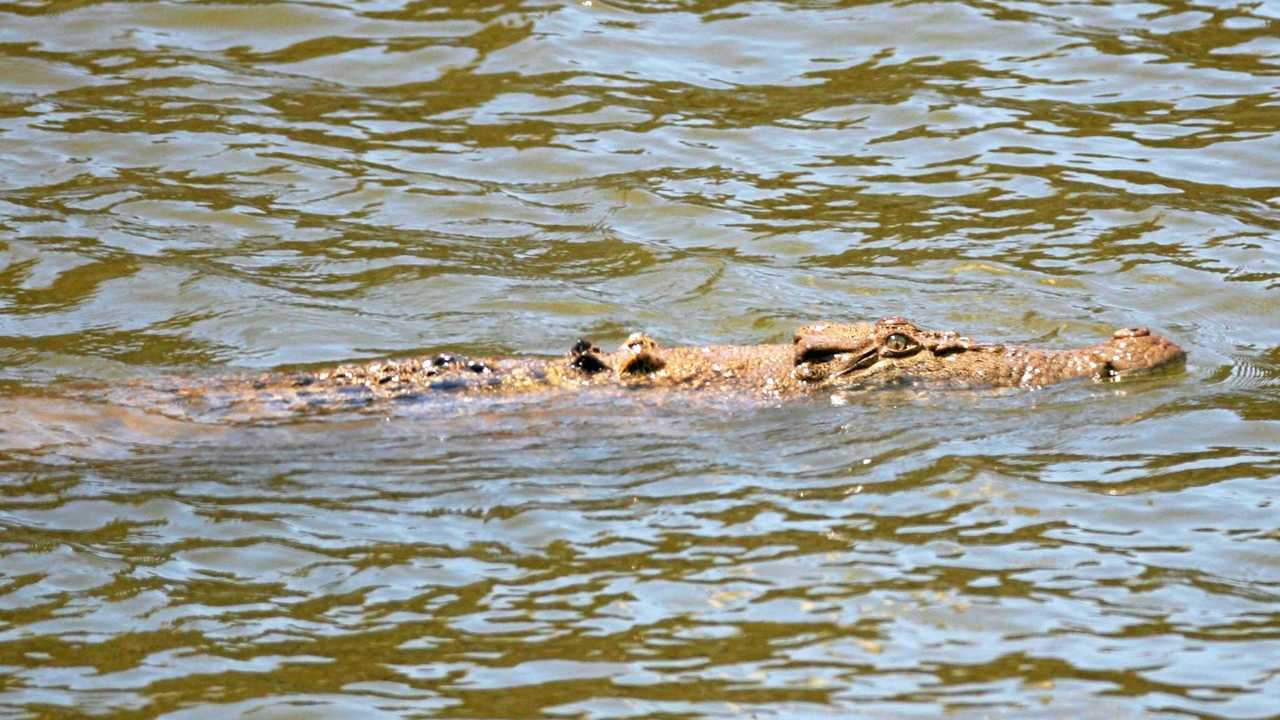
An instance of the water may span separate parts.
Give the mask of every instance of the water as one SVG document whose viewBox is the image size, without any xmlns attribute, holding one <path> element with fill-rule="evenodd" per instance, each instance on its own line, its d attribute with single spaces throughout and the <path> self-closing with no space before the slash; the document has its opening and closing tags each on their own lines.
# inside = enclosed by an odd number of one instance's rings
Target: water
<svg viewBox="0 0 1280 720">
<path fill-rule="evenodd" d="M 0 5 L 0 708 L 5 717 L 922 717 L 1273 717 L 1280 706 L 1280 538 L 1275 521 L 1280 472 L 1280 14 L 1272 3 L 591 2 L 251 4 L 9 2 Z M 1121 384 L 1072 383 L 1035 392 L 891 392 L 780 404 L 574 397 L 506 402 L 446 401 L 252 424 L 180 422 L 88 390 L 169 374 L 199 375 L 432 352 L 561 354 L 581 335 L 610 347 L 640 329 L 667 343 L 784 341 L 801 322 L 891 315 L 985 339 L 1067 346 L 1096 342 L 1114 327 L 1147 324 L 1189 350 L 1187 371 Z"/>
</svg>

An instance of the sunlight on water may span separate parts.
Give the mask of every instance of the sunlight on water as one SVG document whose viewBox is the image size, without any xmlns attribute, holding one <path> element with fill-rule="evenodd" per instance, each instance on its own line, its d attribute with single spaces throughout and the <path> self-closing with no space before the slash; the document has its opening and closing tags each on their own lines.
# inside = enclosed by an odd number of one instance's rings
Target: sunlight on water
<svg viewBox="0 0 1280 720">
<path fill-rule="evenodd" d="M 0 715 L 19 717 L 921 717 L 1272 717 L 1280 705 L 1275 504 L 1280 488 L 1280 16 L 1267 3 L 881 3 L 700 0 L 526 3 L 233 4 L 0 2 Z M 450 395 L 239 419 L 173 411 L 181 392 L 229 373 L 427 354 L 556 356 L 582 336 L 610 349 L 638 329 L 667 344 L 788 342 L 801 323 L 894 316 L 985 340 L 1070 348 L 1099 341 L 1117 327 L 1147 325 L 1188 350 L 1187 367 L 1119 384 L 1075 382 L 1033 391 L 900 388 L 778 402 L 617 393 L 484 399 Z"/>
</svg>

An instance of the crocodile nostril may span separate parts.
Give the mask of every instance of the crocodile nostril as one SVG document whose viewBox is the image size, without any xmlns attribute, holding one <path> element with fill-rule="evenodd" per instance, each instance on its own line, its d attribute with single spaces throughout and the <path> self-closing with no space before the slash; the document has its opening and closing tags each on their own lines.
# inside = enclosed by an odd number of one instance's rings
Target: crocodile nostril
<svg viewBox="0 0 1280 720">
<path fill-rule="evenodd" d="M 1118 329 L 1114 331 L 1112 337 L 1116 339 L 1139 337 L 1145 337 L 1150 335 L 1149 329 L 1145 327 L 1131 327 Z"/>
</svg>

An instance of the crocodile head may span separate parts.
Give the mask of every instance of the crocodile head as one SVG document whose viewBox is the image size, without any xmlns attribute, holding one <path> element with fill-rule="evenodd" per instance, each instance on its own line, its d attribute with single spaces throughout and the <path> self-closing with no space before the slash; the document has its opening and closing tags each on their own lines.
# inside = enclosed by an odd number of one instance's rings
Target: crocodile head
<svg viewBox="0 0 1280 720">
<path fill-rule="evenodd" d="M 955 333 L 922 330 L 904 318 L 888 317 L 873 323 L 824 323 L 802 326 L 796 333 L 793 353 L 795 378 L 812 386 L 841 388 L 887 384 L 914 379 L 957 385 L 1019 385 L 1035 387 L 1075 377 L 1092 377 L 1097 380 L 1113 380 L 1181 360 L 1186 356 L 1177 345 L 1140 327 L 1117 330 L 1107 342 L 1072 350 L 1048 351 L 1012 345 L 978 343 Z"/>
<path fill-rule="evenodd" d="M 886 318 L 875 323 L 820 323 L 802 326 L 795 334 L 793 356 L 795 377 L 806 383 L 816 385 L 849 386 L 870 382 L 887 383 L 911 374 L 909 368 L 931 359 L 922 342 L 919 329 L 903 318 Z"/>
</svg>

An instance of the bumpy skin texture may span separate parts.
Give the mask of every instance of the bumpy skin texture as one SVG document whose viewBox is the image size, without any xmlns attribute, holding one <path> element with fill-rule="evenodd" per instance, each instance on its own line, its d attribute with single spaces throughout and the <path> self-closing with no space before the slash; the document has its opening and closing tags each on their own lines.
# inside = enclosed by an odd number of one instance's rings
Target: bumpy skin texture
<svg viewBox="0 0 1280 720">
<path fill-rule="evenodd" d="M 1141 327 L 1116 330 L 1106 342 L 1070 350 L 1048 350 L 1021 346 L 977 342 L 953 332 L 923 331 L 904 318 L 890 317 L 873 324 L 838 325 L 824 324 L 805 326 L 796 335 L 796 372 L 813 375 L 818 384 L 858 385 L 885 384 L 908 380 L 962 387 L 1015 387 L 1036 388 L 1070 379 L 1088 377 L 1098 381 L 1111 381 L 1186 359 L 1184 351 L 1174 343 Z"/>
<path fill-rule="evenodd" d="M 905 319 L 893 316 L 874 323 L 820 323 L 801 326 L 790 345 L 662 347 L 649 337 L 636 333 L 615 351 L 606 353 L 582 339 L 565 356 L 551 359 L 513 358 L 465 358 L 444 354 L 429 358 L 378 361 L 304 373 L 175 381 L 165 386 L 151 385 L 152 390 L 182 397 L 190 408 L 242 419 L 278 416 L 310 408 L 329 409 L 358 407 L 379 400 L 410 399 L 441 392 L 498 396 L 510 396 L 568 389 L 599 388 L 686 391 L 778 399 L 825 391 L 836 391 L 910 383 L 955 387 L 1039 387 L 1081 376 L 1107 382 L 1184 360 L 1184 352 L 1176 344 L 1143 328 L 1120 329 L 1104 342 L 1078 349 L 1054 350 L 977 342 L 953 332 L 924 331 Z"/>
</svg>

